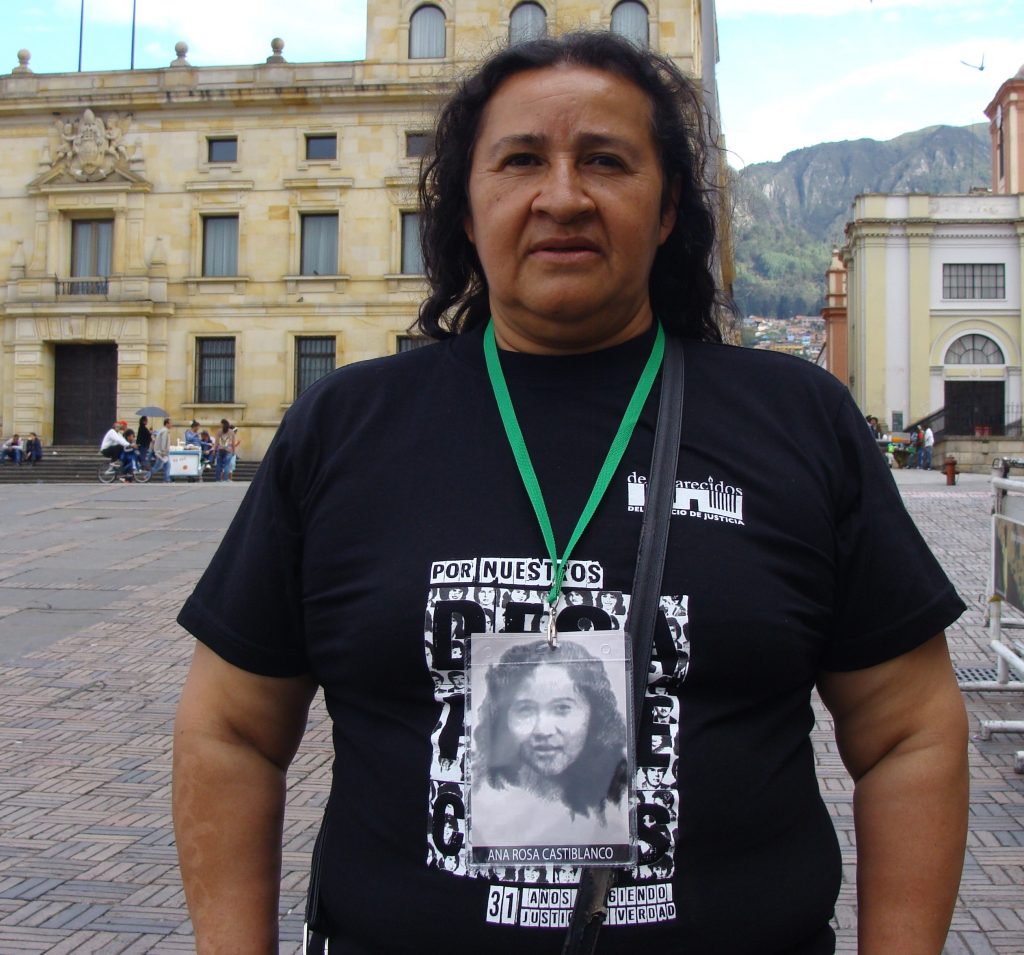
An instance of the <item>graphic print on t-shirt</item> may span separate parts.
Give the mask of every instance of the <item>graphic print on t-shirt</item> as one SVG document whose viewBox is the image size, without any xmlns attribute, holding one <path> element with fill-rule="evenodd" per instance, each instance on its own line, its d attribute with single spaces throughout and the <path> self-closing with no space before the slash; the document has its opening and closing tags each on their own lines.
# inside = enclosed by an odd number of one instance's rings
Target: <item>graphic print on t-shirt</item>
<svg viewBox="0 0 1024 955">
<path fill-rule="evenodd" d="M 682 516 L 704 520 L 743 525 L 743 490 L 713 476 L 700 481 L 676 480 L 672 509 L 673 516 Z M 648 477 L 641 472 L 633 471 L 627 476 L 627 511 L 640 514 L 645 510 L 648 481 Z"/>
<path fill-rule="evenodd" d="M 439 560 L 432 563 L 424 626 L 424 649 L 441 714 L 432 734 L 432 757 L 427 820 L 427 864 L 460 877 L 483 876 L 493 881 L 484 918 L 490 922 L 531 927 L 565 928 L 569 923 L 580 868 L 562 861 L 525 858 L 518 864 L 470 873 L 467 863 L 466 824 L 465 656 L 467 635 L 484 632 L 545 634 L 549 615 L 543 598 L 551 584 L 551 561 L 541 558 L 474 557 Z M 621 874 L 609 900 L 607 925 L 661 922 L 676 917 L 671 881 L 680 807 L 677 788 L 679 711 L 678 692 L 689 665 L 688 596 L 661 596 L 645 702 L 635 719 L 639 731 L 636 758 L 636 810 L 639 851 L 638 864 Z M 604 570 L 598 562 L 582 560 L 569 562 L 556 620 L 559 633 L 596 629 L 624 628 L 631 595 L 604 587 Z"/>
</svg>

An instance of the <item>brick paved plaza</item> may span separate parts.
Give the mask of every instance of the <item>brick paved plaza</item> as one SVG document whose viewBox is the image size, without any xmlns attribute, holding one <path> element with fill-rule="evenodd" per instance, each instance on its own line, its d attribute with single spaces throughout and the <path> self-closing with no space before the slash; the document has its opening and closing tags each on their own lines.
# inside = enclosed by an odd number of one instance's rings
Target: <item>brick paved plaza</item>
<svg viewBox="0 0 1024 955">
<path fill-rule="evenodd" d="M 5 487 L 0 498 L 0 845 L 0 953 L 191 952 L 191 932 L 177 873 L 169 810 L 171 738 L 174 709 L 191 651 L 191 640 L 173 620 L 214 548 L 246 488 L 243 484 L 150 486 L 26 485 Z M 1024 777 L 1012 772 L 1013 752 L 1024 747 L 1021 734 L 998 734 L 991 741 L 971 740 L 972 791 L 969 851 L 947 953 L 1024 953 Z M 899 472 L 900 483 L 908 506 L 970 608 L 949 636 L 958 667 L 993 667 L 984 623 L 991 501 L 986 478 L 966 474 L 961 485 L 947 488 L 935 473 Z M 322 704 L 318 703 L 290 776 L 281 912 L 283 951 L 294 951 L 298 939 L 308 860 L 326 794 L 330 754 Z M 823 792 L 836 820 L 847 863 L 846 881 L 837 910 L 840 952 L 856 952 L 851 787 L 834 749 L 827 714 L 820 707 L 816 743 Z M 1024 718 L 1024 692 L 966 694 L 975 734 L 978 718 Z"/>
</svg>

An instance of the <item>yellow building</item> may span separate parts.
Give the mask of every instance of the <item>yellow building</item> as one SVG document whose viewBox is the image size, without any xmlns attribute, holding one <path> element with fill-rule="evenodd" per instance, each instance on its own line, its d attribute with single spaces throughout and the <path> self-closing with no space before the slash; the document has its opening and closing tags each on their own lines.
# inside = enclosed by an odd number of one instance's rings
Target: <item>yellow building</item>
<svg viewBox="0 0 1024 955">
<path fill-rule="evenodd" d="M 716 111 L 714 68 L 714 7 L 701 0 L 525 2 L 369 0 L 365 61 L 290 64 L 278 39 L 265 61 L 251 66 L 200 67 L 189 64 L 185 43 L 165 69 L 57 74 L 33 74 L 28 50 L 0 85 L 0 432 L 38 432 L 47 444 L 97 444 L 115 416 L 130 420 L 142 405 L 163 406 L 180 426 L 194 417 L 209 426 L 226 417 L 244 430 L 246 457 L 261 457 L 290 402 L 312 381 L 336 366 L 410 347 L 409 331 L 424 291 L 418 247 L 415 180 L 435 110 L 448 80 L 502 40 L 583 26 L 621 32 L 671 55 L 684 70 L 703 77 L 710 107 Z"/>
<path fill-rule="evenodd" d="M 1024 88 L 1024 66 L 1018 76 L 1004 83 L 987 109 L 993 145 L 995 191 L 980 189 L 966 195 L 863 195 L 856 197 L 841 256 L 846 272 L 849 386 L 859 406 L 897 431 L 934 414 L 933 430 L 950 435 L 1020 435 L 1022 392 L 1021 375 L 1024 332 L 1022 321 L 1022 263 L 1024 259 L 1024 198 L 1017 173 L 1024 153 L 1024 132 L 1018 120 L 1017 96 Z"/>
</svg>

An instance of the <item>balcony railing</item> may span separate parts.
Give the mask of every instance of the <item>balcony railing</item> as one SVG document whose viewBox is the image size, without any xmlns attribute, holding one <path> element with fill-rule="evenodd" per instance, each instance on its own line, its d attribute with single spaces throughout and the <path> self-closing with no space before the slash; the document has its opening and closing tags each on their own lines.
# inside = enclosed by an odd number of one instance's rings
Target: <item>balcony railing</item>
<svg viewBox="0 0 1024 955">
<path fill-rule="evenodd" d="M 109 295 L 109 279 L 104 277 L 93 279 L 76 279 L 66 280 L 54 279 L 57 296 L 96 295 Z"/>
</svg>

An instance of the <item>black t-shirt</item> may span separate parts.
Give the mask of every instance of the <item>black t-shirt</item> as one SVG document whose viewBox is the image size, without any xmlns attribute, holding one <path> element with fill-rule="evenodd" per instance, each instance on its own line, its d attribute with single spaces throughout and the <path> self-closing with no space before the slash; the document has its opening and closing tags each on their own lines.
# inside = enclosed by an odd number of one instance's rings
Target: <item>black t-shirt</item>
<svg viewBox="0 0 1024 955">
<path fill-rule="evenodd" d="M 465 867 L 464 639 L 473 632 L 537 630 L 551 565 L 510 450 L 485 371 L 479 332 L 440 344 L 340 369 L 308 390 L 289 412 L 219 550 L 178 619 L 229 662 L 256 673 L 285 676 L 309 672 L 322 684 L 334 728 L 335 763 L 324 840 L 323 905 L 336 933 L 331 952 L 558 953 L 578 873 L 572 865 L 506 865 L 481 878 Z M 649 693 L 641 714 L 636 779 L 640 861 L 615 887 L 600 950 L 609 954 L 654 950 L 724 953 L 831 952 L 830 920 L 842 872 L 836 836 L 818 792 L 811 743 L 810 692 L 818 671 L 868 668 L 918 646 L 957 618 L 964 606 L 919 536 L 854 402 L 837 380 L 802 360 L 725 346 L 688 342 L 682 446 Z M 648 333 L 613 349 L 587 355 L 552 357 L 502 353 L 502 365 L 561 549 L 576 523 L 652 344 Z M 629 601 L 658 401 L 657 383 L 608 491 L 574 552 L 558 629 L 621 626 Z"/>
</svg>

